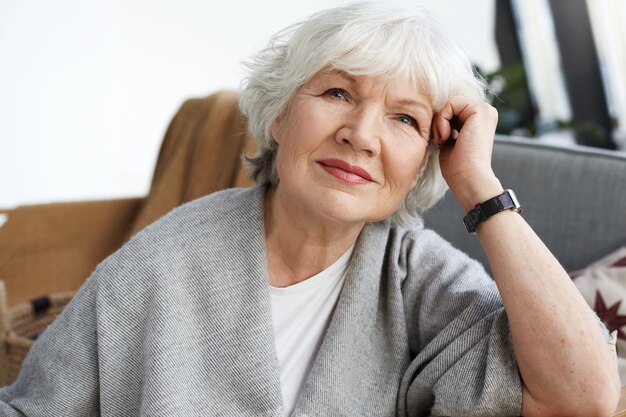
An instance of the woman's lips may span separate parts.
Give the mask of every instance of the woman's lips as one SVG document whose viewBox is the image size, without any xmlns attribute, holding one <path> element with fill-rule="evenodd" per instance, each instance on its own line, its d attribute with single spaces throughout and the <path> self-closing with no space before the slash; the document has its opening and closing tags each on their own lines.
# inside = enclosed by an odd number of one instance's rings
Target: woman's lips
<svg viewBox="0 0 626 417">
<path fill-rule="evenodd" d="M 373 182 L 372 178 L 366 170 L 357 166 L 352 166 L 346 162 L 338 159 L 325 159 L 317 161 L 324 170 L 335 177 L 344 181 L 355 184 L 365 184 Z"/>
</svg>

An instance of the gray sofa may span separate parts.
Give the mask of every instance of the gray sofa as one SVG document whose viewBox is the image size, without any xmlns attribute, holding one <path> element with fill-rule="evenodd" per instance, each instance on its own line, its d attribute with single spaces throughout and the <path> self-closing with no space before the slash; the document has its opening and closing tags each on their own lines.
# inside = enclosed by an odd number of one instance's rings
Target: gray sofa
<svg viewBox="0 0 626 417">
<path fill-rule="evenodd" d="M 563 147 L 543 144 L 535 140 L 498 136 L 494 147 L 493 166 L 504 187 L 513 189 L 518 197 L 523 208 L 523 215 L 567 270 L 572 271 L 580 269 L 626 244 L 626 153 L 600 150 L 583 146 Z M 488 268 L 488 264 L 476 237 L 467 233 L 462 222 L 463 214 L 449 191 L 442 201 L 430 210 L 425 217 L 427 227 L 433 228 L 459 248 L 480 261 Z"/>
</svg>

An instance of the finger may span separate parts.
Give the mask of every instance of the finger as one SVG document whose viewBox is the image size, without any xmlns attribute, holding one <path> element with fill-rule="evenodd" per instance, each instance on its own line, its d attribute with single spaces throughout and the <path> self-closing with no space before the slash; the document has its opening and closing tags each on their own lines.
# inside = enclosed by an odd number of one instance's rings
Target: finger
<svg viewBox="0 0 626 417">
<path fill-rule="evenodd" d="M 463 123 L 459 117 L 460 116 L 454 115 L 449 122 L 452 130 L 456 132 L 458 136 L 458 132 L 462 129 Z"/>
<path fill-rule="evenodd" d="M 464 122 L 475 112 L 474 107 L 477 103 L 463 96 L 453 96 L 448 101 L 444 107 L 446 117 L 452 125 L 452 128 L 460 130 Z"/>
<path fill-rule="evenodd" d="M 453 113 L 453 118 L 451 122 L 453 129 L 461 130 L 461 128 L 470 118 L 475 119 L 476 117 L 480 120 L 494 126 L 497 124 L 498 114 L 496 109 L 486 102 L 473 100 L 460 96 L 455 96 L 450 98 L 447 104 L 450 106 L 448 112 Z M 454 118 L 458 119 L 458 126 L 454 119 Z"/>
<path fill-rule="evenodd" d="M 481 131 L 488 131 L 495 130 L 497 123 L 497 111 L 487 103 L 476 101 L 460 96 L 454 96 L 449 99 L 438 114 L 437 125 L 440 137 L 438 142 L 438 146 L 450 139 L 454 140 L 461 134 L 467 130 L 467 134 L 473 133 L 477 134 Z M 472 129 L 465 129 L 471 120 Z M 478 131 L 474 131 L 479 127 Z"/>
<path fill-rule="evenodd" d="M 444 115 L 440 111 L 435 117 L 435 129 L 434 129 L 437 133 L 435 144 L 439 145 L 443 144 L 450 136 L 451 131 L 451 127 L 448 119 L 446 119 Z"/>
<path fill-rule="evenodd" d="M 433 144 L 439 145 L 440 141 L 441 141 L 441 137 L 437 124 L 438 113 L 434 113 L 431 121 L 430 132 L 430 138 Z"/>
<path fill-rule="evenodd" d="M 458 116 L 457 111 L 458 109 L 462 109 L 467 100 L 460 97 L 454 97 L 450 99 L 436 115 L 436 125 L 439 136 L 436 143 L 440 145 L 449 139 L 456 139 L 463 124 L 463 120 Z"/>
</svg>

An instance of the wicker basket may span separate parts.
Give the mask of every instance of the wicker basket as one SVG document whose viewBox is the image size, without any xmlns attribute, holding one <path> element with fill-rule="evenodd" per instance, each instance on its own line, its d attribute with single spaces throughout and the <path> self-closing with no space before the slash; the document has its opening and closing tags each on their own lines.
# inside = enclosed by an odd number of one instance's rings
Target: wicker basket
<svg viewBox="0 0 626 417">
<path fill-rule="evenodd" d="M 0 386 L 8 385 L 14 382 L 18 375 L 22 364 L 36 337 L 44 331 L 62 311 L 72 298 L 76 292 L 64 292 L 38 298 L 30 302 L 21 304 L 8 308 L 6 301 L 6 292 L 4 283 L 0 280 Z"/>
</svg>

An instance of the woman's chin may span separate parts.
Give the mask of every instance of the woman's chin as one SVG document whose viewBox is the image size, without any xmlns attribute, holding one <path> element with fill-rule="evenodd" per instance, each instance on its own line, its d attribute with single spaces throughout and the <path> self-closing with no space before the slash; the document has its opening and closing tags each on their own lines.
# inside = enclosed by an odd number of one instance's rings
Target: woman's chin
<svg viewBox="0 0 626 417">
<path fill-rule="evenodd" d="M 314 210 L 320 217 L 332 222 L 345 225 L 361 225 L 367 222 L 373 222 L 382 220 L 392 213 L 375 211 L 358 201 L 334 201 L 332 202 L 327 200 L 323 204 L 319 204 Z"/>
</svg>

